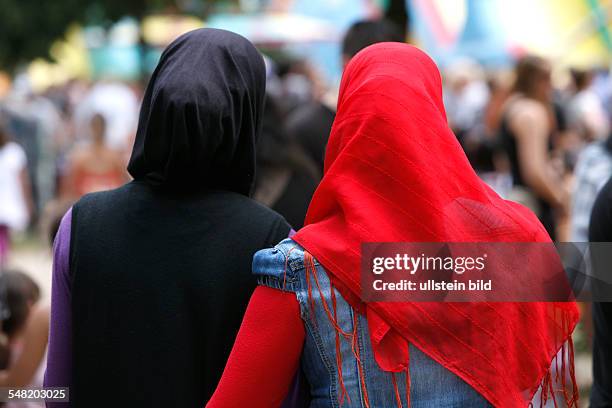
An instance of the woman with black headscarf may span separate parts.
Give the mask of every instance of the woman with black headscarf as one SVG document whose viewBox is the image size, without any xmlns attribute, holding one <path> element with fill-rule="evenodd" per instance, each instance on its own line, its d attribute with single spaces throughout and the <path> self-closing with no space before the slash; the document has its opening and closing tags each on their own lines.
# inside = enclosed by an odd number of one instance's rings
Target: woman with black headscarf
<svg viewBox="0 0 612 408">
<path fill-rule="evenodd" d="M 258 249 L 270 246 L 289 234 L 290 227 L 281 216 L 250 200 L 255 170 L 255 143 L 259 132 L 265 92 L 265 67 L 261 56 L 248 40 L 223 30 L 201 29 L 182 35 L 165 50 L 147 88 L 141 110 L 137 136 L 128 169 L 135 180 L 118 189 L 84 196 L 64 218 L 55 242 L 50 341 L 45 386 L 69 386 L 71 406 L 107 406 L 112 399 L 130 407 L 203 407 L 217 385 L 255 282 L 250 272 L 252 256 Z"/>
</svg>

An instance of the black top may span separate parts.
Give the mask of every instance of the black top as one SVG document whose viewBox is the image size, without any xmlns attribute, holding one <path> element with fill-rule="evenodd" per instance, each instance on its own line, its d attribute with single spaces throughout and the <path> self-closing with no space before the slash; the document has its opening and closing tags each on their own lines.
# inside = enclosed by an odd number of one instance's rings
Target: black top
<svg viewBox="0 0 612 408">
<path fill-rule="evenodd" d="M 520 163 L 518 157 L 518 150 L 516 136 L 510 127 L 508 115 L 508 107 L 504 114 L 503 114 L 498 135 L 500 146 L 507 155 L 510 163 L 514 185 L 525 186 L 524 180 L 522 176 Z M 560 129 L 562 125 L 558 123 L 563 122 L 555 107 L 555 119 Z M 552 134 L 548 141 L 548 151 L 551 151 L 553 147 L 552 140 Z"/>
<path fill-rule="evenodd" d="M 287 121 L 287 128 L 289 132 L 302 147 L 309 156 L 317 165 L 321 174 L 323 171 L 324 157 L 327 143 L 335 116 L 335 112 L 320 102 L 311 102 L 311 103 L 301 106 L 291 113 Z"/>
<path fill-rule="evenodd" d="M 502 118 L 499 133 L 498 135 L 500 146 L 507 156 L 509 161 L 511 173 L 514 185 L 525 186 L 521 171 L 520 163 L 518 157 L 518 150 L 515 133 L 510 128 L 507 113 Z"/>
<path fill-rule="evenodd" d="M 593 346 L 593 386 L 591 392 L 590 407 L 597 408 L 612 407 L 612 363 L 612 303 L 596 303 L 593 306 L 594 337 Z M 612 179 L 610 179 L 601 190 L 595 202 L 592 213 L 589 230 L 589 242 L 612 242 Z"/>
<path fill-rule="evenodd" d="M 318 185 L 318 181 L 306 172 L 297 169 L 292 172 L 289 180 L 283 192 L 276 202 L 270 207 L 275 211 L 282 215 L 292 227 L 297 231 L 303 227 L 304 222 L 311 199 Z"/>
<path fill-rule="evenodd" d="M 522 176 L 521 167 L 518 156 L 518 148 L 515 134 L 510 127 L 507 112 L 502 118 L 498 135 L 500 147 L 507 155 L 509 161 L 512 178 L 515 186 L 527 187 Z M 539 209 L 537 216 L 549 234 L 551 239 L 555 240 L 556 234 L 555 221 L 552 207 L 547 201 L 533 192 L 538 203 Z M 548 147 L 550 151 L 552 148 L 552 142 L 549 137 Z"/>
<path fill-rule="evenodd" d="M 213 191 L 187 197 L 163 195 L 142 182 L 133 182 L 114 191 L 86 195 L 73 208 L 71 251 L 73 342 L 73 382 L 70 396 L 73 407 L 114 406 L 137 407 L 203 407 L 212 394 L 221 376 L 250 296 L 257 283 L 251 273 L 251 259 L 257 250 L 272 246 L 288 236 L 290 227 L 279 215 L 243 195 L 231 192 Z"/>
</svg>

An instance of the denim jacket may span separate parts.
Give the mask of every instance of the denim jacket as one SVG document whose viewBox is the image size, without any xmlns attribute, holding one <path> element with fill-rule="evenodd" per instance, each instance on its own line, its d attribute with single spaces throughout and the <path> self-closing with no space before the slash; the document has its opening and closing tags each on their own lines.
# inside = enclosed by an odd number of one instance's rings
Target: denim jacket
<svg viewBox="0 0 612 408">
<path fill-rule="evenodd" d="M 308 272 L 304 260 L 304 249 L 291 239 L 285 239 L 273 248 L 261 250 L 254 255 L 253 272 L 257 276 L 259 284 L 296 294 L 306 331 L 306 337 L 301 359 L 301 367 L 310 386 L 311 400 L 310 408 L 340 407 L 409 407 L 488 407 L 487 401 L 464 381 L 414 347 L 410 345 L 410 406 L 406 400 L 407 379 L 405 373 L 395 373 L 395 386 L 393 375 L 380 369 L 375 360 L 370 342 L 366 317 L 355 312 L 336 290 L 332 288 L 326 270 L 314 259 L 315 274 L 311 267 Z M 347 336 L 340 333 L 332 323 L 330 316 L 335 312 L 338 326 Z M 397 394 L 401 400 L 401 406 L 397 400 Z M 338 359 L 337 348 L 341 354 Z M 338 378 L 341 371 L 342 381 Z"/>
</svg>

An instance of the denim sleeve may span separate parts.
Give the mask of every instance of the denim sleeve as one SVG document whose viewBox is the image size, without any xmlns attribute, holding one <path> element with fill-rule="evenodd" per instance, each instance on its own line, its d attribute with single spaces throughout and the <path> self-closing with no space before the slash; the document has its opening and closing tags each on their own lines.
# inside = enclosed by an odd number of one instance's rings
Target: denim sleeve
<svg viewBox="0 0 612 408">
<path fill-rule="evenodd" d="M 285 240 L 275 247 L 261 250 L 254 255 L 252 267 L 253 273 L 256 277 L 259 285 L 267 286 L 272 288 L 290 292 L 296 292 L 299 288 L 299 278 L 295 266 L 295 262 L 292 252 L 288 251 L 285 242 L 290 240 Z"/>
</svg>

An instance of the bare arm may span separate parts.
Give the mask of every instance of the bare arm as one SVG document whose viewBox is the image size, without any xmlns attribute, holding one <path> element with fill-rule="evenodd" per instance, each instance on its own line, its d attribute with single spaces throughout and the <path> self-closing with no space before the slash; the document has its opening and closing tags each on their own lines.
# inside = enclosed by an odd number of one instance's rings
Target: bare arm
<svg viewBox="0 0 612 408">
<path fill-rule="evenodd" d="M 555 207 L 565 210 L 568 204 L 568 194 L 561 183 L 561 180 L 556 178 L 553 173 L 548 152 L 548 145 L 550 129 L 547 111 L 540 103 L 528 101 L 518 102 L 510 119 L 510 124 L 516 136 L 518 159 L 520 168 L 526 184 L 538 195 Z"/>
<path fill-rule="evenodd" d="M 24 387 L 30 384 L 41 364 L 44 357 L 47 345 L 49 325 L 49 311 L 48 307 L 38 307 L 34 306 L 26 325 L 23 335 L 23 349 L 14 364 L 7 370 L 0 372 L 0 386 Z"/>
<path fill-rule="evenodd" d="M 28 172 L 27 167 L 24 166 L 20 173 L 20 181 L 22 192 L 23 197 L 27 207 L 31 218 L 34 214 L 34 205 L 32 195 L 32 191 L 30 179 Z"/>
</svg>

